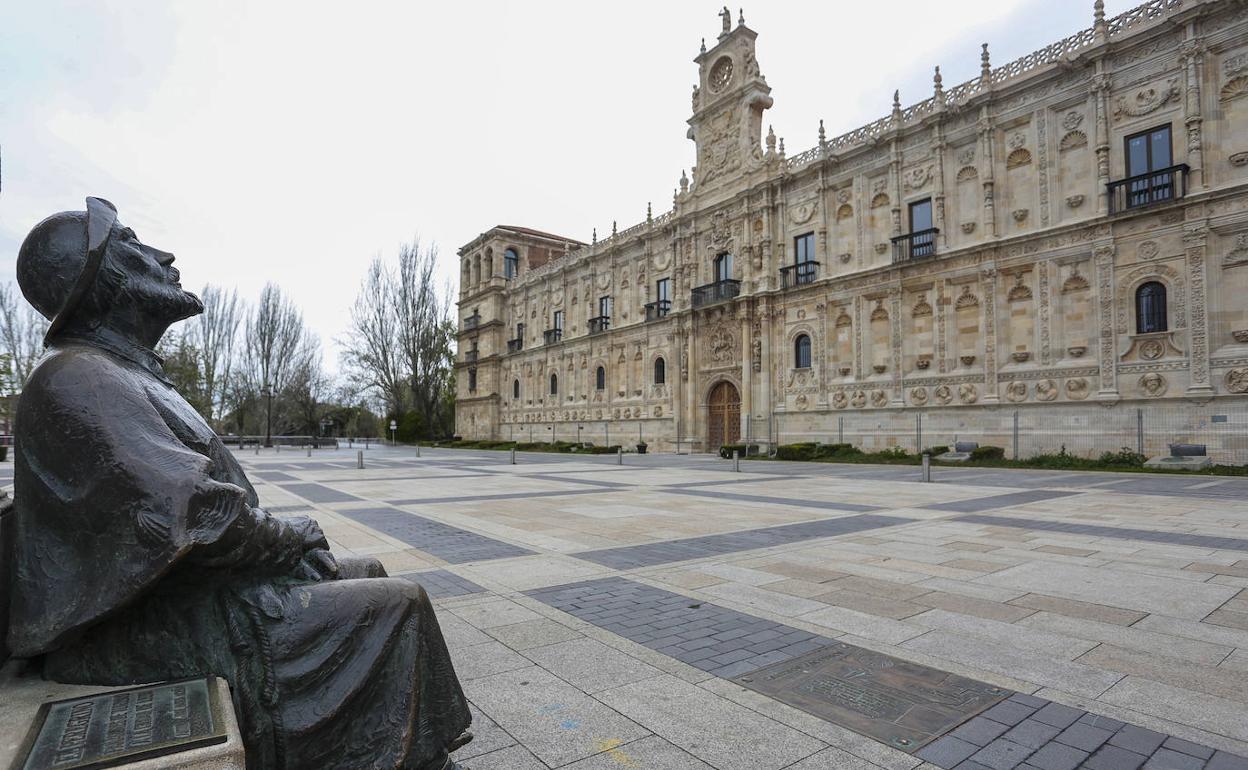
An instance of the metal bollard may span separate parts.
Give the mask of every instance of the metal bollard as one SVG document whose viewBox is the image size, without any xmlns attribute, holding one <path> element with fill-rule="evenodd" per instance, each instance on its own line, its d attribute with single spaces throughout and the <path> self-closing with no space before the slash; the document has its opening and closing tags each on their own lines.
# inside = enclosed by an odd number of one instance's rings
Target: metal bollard
<svg viewBox="0 0 1248 770">
<path fill-rule="evenodd" d="M 367 436 L 366 439 L 366 444 L 365 449 L 369 449 L 369 444 L 370 440 Z"/>
<path fill-rule="evenodd" d="M 623 457 L 623 452 L 622 447 L 617 447 L 617 465 L 622 465 Z"/>
<path fill-rule="evenodd" d="M 364 452 L 361 450 L 357 450 L 357 469 L 364 469 Z"/>
<path fill-rule="evenodd" d="M 258 456 L 260 453 L 260 443 L 258 440 L 255 446 L 255 454 Z"/>
<path fill-rule="evenodd" d="M 734 450 L 733 452 L 734 472 L 740 472 L 740 450 Z"/>
<path fill-rule="evenodd" d="M 417 442 L 416 447 L 416 457 L 419 458 L 421 457 L 421 448 L 419 444 Z"/>
<path fill-rule="evenodd" d="M 310 444 L 307 447 L 306 456 L 310 458 L 312 455 L 312 448 Z"/>
<path fill-rule="evenodd" d="M 922 474 L 921 478 L 922 482 L 931 482 L 930 454 L 925 452 L 922 455 Z"/>
<path fill-rule="evenodd" d="M 275 453 L 280 453 L 280 442 L 274 442 Z"/>
<path fill-rule="evenodd" d="M 510 450 L 510 464 L 515 465 L 516 463 L 516 450 L 514 446 Z"/>
</svg>

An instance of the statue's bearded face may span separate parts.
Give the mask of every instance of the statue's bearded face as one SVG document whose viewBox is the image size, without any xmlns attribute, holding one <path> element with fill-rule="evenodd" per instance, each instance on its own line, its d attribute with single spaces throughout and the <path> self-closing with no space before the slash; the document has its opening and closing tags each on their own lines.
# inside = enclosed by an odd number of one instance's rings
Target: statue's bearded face
<svg viewBox="0 0 1248 770">
<path fill-rule="evenodd" d="M 141 243 L 131 229 L 116 222 L 109 240 L 108 257 L 114 267 L 125 275 L 125 293 L 146 313 L 168 323 L 172 323 L 201 313 L 204 309 L 201 300 L 193 293 L 183 290 L 180 283 L 180 272 L 172 266 L 174 255 Z"/>
</svg>

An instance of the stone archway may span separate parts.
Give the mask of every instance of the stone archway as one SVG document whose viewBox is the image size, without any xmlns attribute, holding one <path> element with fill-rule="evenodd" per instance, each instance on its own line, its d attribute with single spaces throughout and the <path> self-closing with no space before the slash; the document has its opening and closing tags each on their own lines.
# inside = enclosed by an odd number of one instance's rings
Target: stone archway
<svg viewBox="0 0 1248 770">
<path fill-rule="evenodd" d="M 713 386 L 707 399 L 707 438 L 706 451 L 716 452 L 721 445 L 738 443 L 741 439 L 740 424 L 741 397 L 738 390 L 731 382 L 722 381 Z"/>
</svg>

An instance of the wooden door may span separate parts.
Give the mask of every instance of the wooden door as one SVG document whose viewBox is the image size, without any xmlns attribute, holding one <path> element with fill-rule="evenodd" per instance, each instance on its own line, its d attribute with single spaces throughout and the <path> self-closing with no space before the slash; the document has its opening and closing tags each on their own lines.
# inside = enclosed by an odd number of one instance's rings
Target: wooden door
<svg viewBox="0 0 1248 770">
<path fill-rule="evenodd" d="M 708 439 L 705 451 L 716 452 L 723 444 L 732 444 L 740 442 L 740 397 L 736 388 L 730 383 L 725 381 L 717 384 L 712 390 L 708 399 Z"/>
</svg>

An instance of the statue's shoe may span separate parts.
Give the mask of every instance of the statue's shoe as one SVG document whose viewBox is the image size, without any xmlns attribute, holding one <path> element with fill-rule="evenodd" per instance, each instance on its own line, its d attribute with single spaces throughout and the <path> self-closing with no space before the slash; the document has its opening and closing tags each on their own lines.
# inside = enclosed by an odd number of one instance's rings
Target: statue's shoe
<svg viewBox="0 0 1248 770">
<path fill-rule="evenodd" d="M 452 753 L 471 742 L 474 738 L 473 732 L 465 730 L 455 739 L 451 743 L 448 747 L 448 753 Z"/>
</svg>

